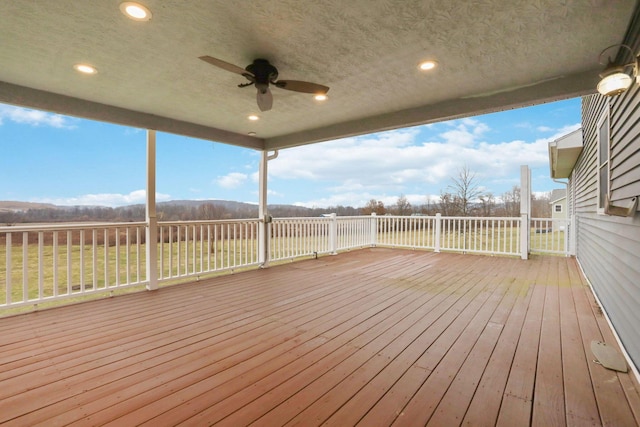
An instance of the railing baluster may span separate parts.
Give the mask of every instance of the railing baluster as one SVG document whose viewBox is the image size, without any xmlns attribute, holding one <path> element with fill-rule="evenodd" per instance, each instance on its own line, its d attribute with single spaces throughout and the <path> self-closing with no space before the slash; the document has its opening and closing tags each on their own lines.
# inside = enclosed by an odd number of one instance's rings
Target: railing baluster
<svg viewBox="0 0 640 427">
<path fill-rule="evenodd" d="M 191 273 L 195 274 L 197 271 L 196 247 L 197 237 L 197 232 L 196 227 L 194 224 L 192 227 L 192 269 Z"/>
<path fill-rule="evenodd" d="M 130 243 L 131 245 L 130 238 L 130 228 L 126 226 L 125 230 L 126 234 L 126 253 L 125 257 L 126 267 L 126 284 L 132 283 L 131 282 L 131 275 L 130 254 L 131 248 Z"/>
<path fill-rule="evenodd" d="M 103 243 L 104 249 L 104 280 L 105 282 L 103 288 L 106 289 L 108 288 L 110 283 L 109 276 L 109 231 L 105 228 L 103 233 L 104 239 Z"/>
<path fill-rule="evenodd" d="M 136 283 L 140 283 L 141 263 L 141 229 L 138 225 L 138 227 L 136 227 Z M 147 244 L 153 244 L 157 245 L 157 242 L 150 242 Z"/>
<path fill-rule="evenodd" d="M 67 234 L 67 243 L 66 247 L 67 251 L 67 288 L 66 293 L 67 295 L 71 294 L 72 286 L 72 264 L 73 266 L 72 257 L 72 242 L 73 238 L 72 231 L 68 229 Z"/>
<path fill-rule="evenodd" d="M 12 301 L 12 274 L 13 270 L 12 255 L 12 233 L 8 232 L 5 238 L 5 261 L 6 265 L 5 274 L 5 286 L 6 288 L 5 305 L 11 305 Z"/>
<path fill-rule="evenodd" d="M 92 289 L 96 291 L 98 284 L 98 261 L 97 238 L 97 229 L 93 229 L 92 232 L 92 285 L 93 283 Z M 81 290 L 84 291 L 84 283 Z"/>
<path fill-rule="evenodd" d="M 58 241 L 58 231 L 53 231 L 52 234 L 53 256 L 52 263 L 53 270 L 52 289 L 52 293 L 54 297 L 58 297 L 58 291 L 59 279 L 58 275 L 59 271 L 59 267 L 58 263 L 59 261 L 59 257 L 58 248 L 59 250 Z"/>
<path fill-rule="evenodd" d="M 42 299 L 44 296 L 44 252 L 43 248 L 44 242 L 44 232 L 38 232 L 38 299 Z"/>
<path fill-rule="evenodd" d="M 28 232 L 23 232 L 22 253 L 23 251 L 23 264 L 22 268 L 23 276 L 23 296 L 22 301 L 26 302 L 30 299 L 29 297 L 28 282 L 29 284 L 28 273 Z"/>
</svg>

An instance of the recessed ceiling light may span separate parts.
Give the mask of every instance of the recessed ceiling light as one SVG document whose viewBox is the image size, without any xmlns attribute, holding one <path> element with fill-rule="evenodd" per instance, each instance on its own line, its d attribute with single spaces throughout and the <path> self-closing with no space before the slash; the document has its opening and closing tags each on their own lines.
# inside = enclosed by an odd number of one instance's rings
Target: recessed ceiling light
<svg viewBox="0 0 640 427">
<path fill-rule="evenodd" d="M 433 60 L 428 60 L 421 62 L 418 66 L 420 70 L 425 71 L 434 69 L 437 65 L 437 62 Z"/>
<path fill-rule="evenodd" d="M 328 99 L 328 96 L 325 94 L 316 94 L 314 97 L 315 100 L 318 101 L 324 101 Z"/>
<path fill-rule="evenodd" d="M 124 2 L 120 4 L 120 9 L 123 14 L 129 18 L 133 20 L 140 21 L 147 21 L 151 19 L 152 15 L 150 10 L 146 7 L 138 3 L 134 2 Z"/>
<path fill-rule="evenodd" d="M 74 65 L 73 68 L 77 71 L 84 74 L 90 75 L 97 74 L 97 70 L 96 68 L 92 66 L 87 64 L 83 64 L 79 63 Z"/>
<path fill-rule="evenodd" d="M 255 115 L 249 115 L 247 118 L 252 121 L 255 121 L 259 120 L 259 116 Z"/>
</svg>

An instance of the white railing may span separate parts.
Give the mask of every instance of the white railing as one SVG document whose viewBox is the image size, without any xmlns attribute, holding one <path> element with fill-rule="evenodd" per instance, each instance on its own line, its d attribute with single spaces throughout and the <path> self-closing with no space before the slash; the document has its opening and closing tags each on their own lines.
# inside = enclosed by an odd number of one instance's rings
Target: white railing
<svg viewBox="0 0 640 427">
<path fill-rule="evenodd" d="M 258 230 L 260 221 L 256 219 L 246 220 L 198 221 L 158 222 L 158 237 L 159 241 L 158 254 L 159 281 L 197 276 L 207 273 L 258 265 Z"/>
<path fill-rule="evenodd" d="M 474 217 L 443 217 L 439 215 L 433 216 L 389 216 L 377 217 L 378 227 L 377 244 L 381 246 L 402 247 L 429 249 L 437 251 L 454 251 L 466 253 L 482 253 L 496 255 L 520 255 L 520 230 L 521 222 L 520 218 Z"/>
<path fill-rule="evenodd" d="M 521 251 L 520 240 L 520 232 L 521 222 L 520 218 L 496 217 L 443 217 L 441 227 L 440 250 L 457 251 L 465 253 L 482 253 L 494 255 L 520 255 Z"/>
<path fill-rule="evenodd" d="M 321 218 L 286 218 L 274 219 L 269 225 L 268 231 L 269 239 L 269 259 L 273 261 L 278 261 L 300 257 L 315 256 L 334 252 L 333 240 L 335 237 L 335 222 L 330 218 L 319 217 Z"/>
<path fill-rule="evenodd" d="M 383 246 L 411 248 L 436 249 L 436 226 L 438 217 L 432 216 L 381 216 L 375 217 L 377 224 L 377 228 L 376 245 Z"/>
<path fill-rule="evenodd" d="M 159 282 L 189 278 L 220 271 L 261 265 L 265 262 L 336 253 L 355 248 L 377 246 L 517 256 L 521 254 L 521 243 L 524 220 L 520 218 L 443 217 L 439 214 L 434 216 L 381 216 L 294 218 L 280 218 L 264 224 L 266 232 L 264 245 L 260 245 L 261 220 L 192 221 L 158 222 L 157 260 L 148 264 L 157 268 Z M 18 306 L 109 291 L 130 286 L 149 284 L 146 263 L 147 247 L 145 243 L 146 222 L 113 224 L 73 224 L 0 227 L 0 307 Z M 568 240 L 569 221 L 537 218 L 530 222 L 530 251 L 534 253 L 569 254 Z M 261 254 L 261 247 L 267 251 Z"/>
<path fill-rule="evenodd" d="M 334 252 L 338 251 L 371 246 L 375 244 L 375 237 L 372 233 L 375 228 L 375 217 L 361 216 L 356 217 L 337 217 L 335 220 L 336 237 L 335 238 L 335 248 Z M 372 229 L 372 221 L 374 225 Z"/>
<path fill-rule="evenodd" d="M 145 262 L 143 246 L 145 233 L 145 223 L 104 224 L 74 224 L 0 227 L 0 293 L 0 306 L 18 306 L 108 291 L 133 285 L 144 284 L 146 279 Z"/>
<path fill-rule="evenodd" d="M 339 251 L 370 246 L 374 244 L 375 235 L 371 232 L 375 230 L 375 217 L 364 216 L 352 217 L 337 217 L 333 215 L 325 217 L 305 218 L 286 218 L 274 219 L 269 225 L 269 260 L 276 261 L 311 256 L 316 256 L 320 254 L 335 254 Z"/>
<path fill-rule="evenodd" d="M 566 219 L 536 218 L 532 218 L 531 223 L 530 248 L 530 252 L 534 253 L 549 254 L 554 254 L 569 255 L 571 252 L 569 242 L 570 221 Z"/>
</svg>

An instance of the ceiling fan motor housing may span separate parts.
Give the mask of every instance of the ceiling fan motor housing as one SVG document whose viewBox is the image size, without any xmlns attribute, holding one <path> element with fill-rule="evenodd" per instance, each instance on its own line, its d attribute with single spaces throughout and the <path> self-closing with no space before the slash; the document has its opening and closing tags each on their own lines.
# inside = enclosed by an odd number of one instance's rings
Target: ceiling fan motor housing
<svg viewBox="0 0 640 427">
<path fill-rule="evenodd" d="M 268 60 L 262 59 L 255 59 L 252 64 L 248 65 L 245 69 L 249 72 L 255 76 L 256 83 L 264 84 L 268 85 L 270 82 L 274 82 L 278 77 L 278 70 L 274 66 L 270 64 Z"/>
</svg>

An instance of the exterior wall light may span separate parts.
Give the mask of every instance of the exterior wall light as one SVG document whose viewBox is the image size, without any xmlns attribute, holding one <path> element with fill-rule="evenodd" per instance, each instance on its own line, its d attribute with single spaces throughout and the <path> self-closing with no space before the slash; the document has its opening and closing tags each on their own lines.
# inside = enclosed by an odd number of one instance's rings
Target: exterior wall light
<svg viewBox="0 0 640 427">
<path fill-rule="evenodd" d="M 638 59 L 634 54 L 632 50 L 629 46 L 622 44 L 609 46 L 600 53 L 600 63 L 602 63 L 602 55 L 611 48 L 619 46 L 628 50 L 634 59 L 633 62 L 622 65 L 617 65 L 609 56 L 607 65 L 600 75 L 601 79 L 597 86 L 598 92 L 606 96 L 615 96 L 627 90 L 632 85 L 633 80 L 637 78 L 638 70 Z M 627 71 L 630 67 L 632 75 L 629 75 Z"/>
</svg>

